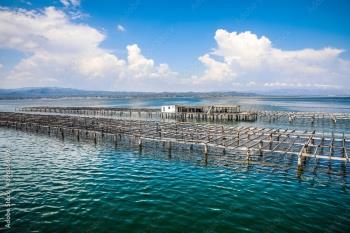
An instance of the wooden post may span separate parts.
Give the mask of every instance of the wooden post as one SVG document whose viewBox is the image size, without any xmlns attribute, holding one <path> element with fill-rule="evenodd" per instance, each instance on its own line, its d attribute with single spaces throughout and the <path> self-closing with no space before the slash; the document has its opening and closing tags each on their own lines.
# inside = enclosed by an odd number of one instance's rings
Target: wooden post
<svg viewBox="0 0 350 233">
<path fill-rule="evenodd" d="M 139 150 L 141 153 L 142 149 L 142 140 L 140 137 L 138 142 Z"/>
<path fill-rule="evenodd" d="M 114 134 L 113 137 L 113 141 L 115 148 L 117 145 L 117 135 Z"/>
<path fill-rule="evenodd" d="M 329 157 L 329 161 L 331 161 L 331 158 L 333 154 L 334 150 L 333 146 L 334 148 L 334 133 L 332 130 L 332 135 L 330 147 Z"/>
<path fill-rule="evenodd" d="M 172 147 L 172 143 L 170 140 L 168 143 L 168 151 L 170 155 L 171 153 Z"/>
<path fill-rule="evenodd" d="M 302 165 L 302 160 L 303 152 L 304 154 L 307 149 L 308 145 L 309 144 L 304 144 L 304 145 L 299 154 L 298 155 L 298 167 L 301 167 Z"/>
<path fill-rule="evenodd" d="M 205 142 L 204 149 L 205 163 L 206 166 L 208 163 L 208 147 L 206 143 Z"/>
<path fill-rule="evenodd" d="M 261 139 L 259 142 L 259 155 L 262 156 L 263 156 L 263 151 L 262 150 L 263 146 L 263 142 Z"/>
<path fill-rule="evenodd" d="M 78 128 L 77 133 L 77 141 L 80 141 L 80 130 Z"/>
<path fill-rule="evenodd" d="M 346 142 L 344 133 L 343 132 L 342 141 L 342 157 L 345 157 L 346 146 Z"/>
<path fill-rule="evenodd" d="M 61 133 L 61 137 L 63 141 L 64 139 L 64 132 L 62 128 L 59 128 Z"/>
<path fill-rule="evenodd" d="M 208 147 L 206 143 L 204 145 L 204 154 L 207 155 L 208 153 Z"/>
</svg>

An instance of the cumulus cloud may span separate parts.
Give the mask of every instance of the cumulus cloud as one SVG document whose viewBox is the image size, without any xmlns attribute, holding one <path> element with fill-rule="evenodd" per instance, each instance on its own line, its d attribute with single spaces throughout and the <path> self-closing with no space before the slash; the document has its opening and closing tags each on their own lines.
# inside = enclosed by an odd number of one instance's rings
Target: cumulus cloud
<svg viewBox="0 0 350 233">
<path fill-rule="evenodd" d="M 114 53 L 101 47 L 102 42 L 106 39 L 106 34 L 97 29 L 85 24 L 75 22 L 67 9 L 59 10 L 53 7 L 49 7 L 42 10 L 33 10 L 0 8 L 0 48 L 17 50 L 22 54 L 22 58 L 12 67 L 3 68 L 0 63 L 1 74 L 0 79 L 1 87 L 56 86 L 92 89 L 142 91 L 190 91 L 251 90 L 292 88 L 349 90 L 350 61 L 340 58 L 344 50 L 335 48 L 305 49 L 290 51 L 280 49 L 275 47 L 268 37 L 257 35 L 249 31 L 240 33 L 227 31 L 222 29 L 217 30 L 215 34 L 216 47 L 209 52 L 199 56 L 198 60 L 204 65 L 204 71 L 199 74 L 187 75 L 182 75 L 174 71 L 166 63 L 158 63 L 144 55 L 140 47 L 136 44 L 126 45 L 126 58 L 120 58 Z M 78 7 L 81 1 L 61 0 L 62 4 L 66 7 Z M 126 30 L 122 25 L 118 25 L 117 30 Z"/>
<path fill-rule="evenodd" d="M 234 83 L 239 83 L 248 89 L 257 88 L 279 88 L 283 87 L 294 88 L 335 88 L 348 87 L 350 83 L 348 79 L 350 72 L 350 62 L 341 58 L 340 56 L 343 50 L 335 48 L 311 49 L 305 49 L 290 51 L 275 48 L 270 40 L 264 36 L 259 37 L 255 34 L 249 31 L 240 33 L 218 29 L 215 34 L 215 38 L 217 45 L 215 49 L 209 53 L 203 55 L 198 58 L 200 62 L 204 64 L 205 70 L 201 76 L 194 76 L 191 81 L 197 85 L 201 84 L 203 88 L 208 80 L 215 82 L 219 85 L 228 86 Z"/>
<path fill-rule="evenodd" d="M 124 28 L 125 27 L 119 24 L 117 26 L 117 31 L 122 32 L 126 31 L 126 29 Z"/>
<path fill-rule="evenodd" d="M 170 70 L 167 64 L 161 64 L 157 66 L 155 64 L 153 60 L 152 59 L 148 59 L 143 56 L 140 49 L 137 44 L 132 44 L 134 45 L 128 45 L 127 47 L 128 55 L 127 59 L 128 63 L 128 71 L 131 76 L 139 78 L 146 77 L 157 77 L 168 76 L 169 74 L 176 75 L 176 73 L 171 71 Z"/>
<path fill-rule="evenodd" d="M 106 36 L 98 30 L 87 25 L 74 23 L 64 12 L 52 7 L 49 7 L 42 11 L 31 11 L 20 9 L 15 10 L 5 9 L 0 9 L 0 47 L 13 49 L 22 52 L 24 56 L 9 72 L 2 81 L 2 86 L 7 87 L 40 86 L 65 86 L 94 89 L 126 89 L 134 84 L 135 79 L 146 79 L 151 83 L 155 78 L 168 77 L 175 75 L 166 64 L 156 64 L 152 59 L 148 59 L 141 53 L 141 49 L 136 44 L 127 46 L 128 55 L 127 60 L 122 59 L 106 49 L 101 48 L 100 44 L 105 40 Z"/>
</svg>

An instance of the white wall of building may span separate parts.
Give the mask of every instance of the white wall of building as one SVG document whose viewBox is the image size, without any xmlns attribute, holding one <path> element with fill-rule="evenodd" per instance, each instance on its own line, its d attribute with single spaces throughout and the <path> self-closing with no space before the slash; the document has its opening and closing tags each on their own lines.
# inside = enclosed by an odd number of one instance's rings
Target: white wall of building
<svg viewBox="0 0 350 233">
<path fill-rule="evenodd" d="M 175 113 L 176 111 L 176 105 L 169 105 L 167 106 L 161 106 L 161 112 L 170 113 Z"/>
</svg>

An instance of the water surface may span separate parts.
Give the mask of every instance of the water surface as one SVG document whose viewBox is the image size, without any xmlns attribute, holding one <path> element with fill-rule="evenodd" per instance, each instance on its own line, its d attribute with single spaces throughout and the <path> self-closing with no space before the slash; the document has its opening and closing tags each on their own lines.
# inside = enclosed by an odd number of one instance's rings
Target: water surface
<svg viewBox="0 0 350 233">
<path fill-rule="evenodd" d="M 0 177 L 5 177 L 4 171 L 10 155 L 11 171 L 11 232 L 200 232 L 348 232 L 350 228 L 350 184 L 348 175 L 331 175 L 321 171 L 315 175 L 307 174 L 302 178 L 298 178 L 294 169 L 264 169 L 259 166 L 248 168 L 241 164 L 227 166 L 205 165 L 201 157 L 187 161 L 169 157 L 161 152 L 143 152 L 127 147 L 113 148 L 107 145 L 94 145 L 82 142 L 62 141 L 56 138 L 20 132 L 8 129 L 0 129 Z M 0 193 L 6 192 L 3 183 L 5 179 L 1 178 Z M 0 210 L 0 218 L 5 215 L 6 208 Z"/>
<path fill-rule="evenodd" d="M 63 141 L 57 138 L 0 128 L 0 227 L 5 226 L 5 220 L 10 219 L 11 228 L 2 231 L 9 232 L 333 232 L 350 232 L 350 192 L 349 166 L 342 163 L 329 164 L 322 161 L 317 167 L 311 161 L 302 174 L 297 172 L 295 158 L 286 156 L 272 163 L 268 160 L 252 164 L 248 164 L 234 157 L 210 156 L 207 163 L 201 154 L 192 154 L 187 151 L 176 151 L 171 156 L 161 150 L 145 150 L 140 153 L 137 149 L 126 145 L 115 148 L 108 145 L 95 145 L 87 142 Z M 131 98 L 115 99 L 101 98 L 10 100 L 0 100 L 0 111 L 11 111 L 24 106 L 102 106 L 125 107 L 157 107 L 167 104 L 241 104 L 245 109 L 266 110 L 350 112 L 350 98 L 310 98 L 306 99 L 279 97 L 221 97 L 217 98 Z M 293 124 L 277 122 L 259 122 L 253 123 L 239 123 L 237 124 L 279 128 L 316 129 L 320 132 L 332 132 L 349 133 L 350 125 L 347 121 L 334 124 L 316 123 L 312 126 L 307 122 L 297 122 Z M 10 208 L 5 205 L 10 190 Z M 10 178 L 5 174 L 11 172 Z M 10 218 L 5 217 L 10 212 Z"/>
</svg>

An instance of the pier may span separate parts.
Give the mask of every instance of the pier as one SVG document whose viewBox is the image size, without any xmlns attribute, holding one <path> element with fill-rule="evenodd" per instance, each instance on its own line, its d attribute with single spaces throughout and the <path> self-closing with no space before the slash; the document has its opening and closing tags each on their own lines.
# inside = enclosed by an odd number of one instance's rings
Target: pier
<svg viewBox="0 0 350 233">
<path fill-rule="evenodd" d="M 168 120 L 177 120 L 184 121 L 188 120 L 201 121 L 213 121 L 217 122 L 224 121 L 234 121 L 238 122 L 240 121 L 253 122 L 258 121 L 286 123 L 291 124 L 299 122 L 305 124 L 325 124 L 330 123 L 335 124 L 344 123 L 350 120 L 350 113 L 336 113 L 314 112 L 298 112 L 276 111 L 260 111 L 218 112 L 211 113 L 191 111 L 173 112 L 161 112 L 161 110 L 157 108 L 131 108 L 109 107 L 57 107 L 39 106 L 37 107 L 24 107 L 17 110 L 21 112 L 27 112 L 51 114 L 63 114 L 80 115 L 99 116 L 117 118 L 144 119 L 153 120 L 161 119 Z"/>
<path fill-rule="evenodd" d="M 89 139 L 96 143 L 101 140 L 108 141 L 116 145 L 124 138 L 137 145 L 141 151 L 144 146 L 150 146 L 161 145 L 170 151 L 180 147 L 200 151 L 206 158 L 210 153 L 221 154 L 245 154 L 246 161 L 269 154 L 273 156 L 284 155 L 291 155 L 297 157 L 298 167 L 302 167 L 306 158 L 312 158 L 316 161 L 320 160 L 349 162 L 348 149 L 349 151 L 349 142 L 345 134 L 329 134 L 319 133 L 315 131 L 299 131 L 292 129 L 262 128 L 249 126 L 245 127 L 232 126 L 216 124 L 206 124 L 175 122 L 166 122 L 122 119 L 102 118 L 90 116 L 56 115 L 46 115 L 23 113 L 0 112 L 0 127 L 7 127 L 25 131 L 55 135 L 63 139 L 67 137 L 72 137 L 79 141 L 82 139 Z"/>
<path fill-rule="evenodd" d="M 239 105 L 168 105 L 166 106 L 161 106 L 162 116 L 166 118 L 175 118 L 184 120 L 189 119 L 200 121 L 247 121 L 254 122 L 257 118 L 257 114 L 254 112 L 242 112 Z"/>
<path fill-rule="evenodd" d="M 125 108 L 103 107 L 55 107 L 39 106 L 37 107 L 24 107 L 18 110 L 21 112 L 38 112 L 50 114 L 56 114 L 54 113 L 65 114 L 90 115 L 93 116 L 118 117 L 123 118 L 157 119 L 174 120 L 186 120 L 186 119 L 202 121 L 245 121 L 252 122 L 257 120 L 257 113 L 253 112 L 226 112 L 222 111 L 212 112 L 198 112 L 194 111 L 170 112 L 163 112 L 159 109 L 151 108 Z"/>
</svg>

